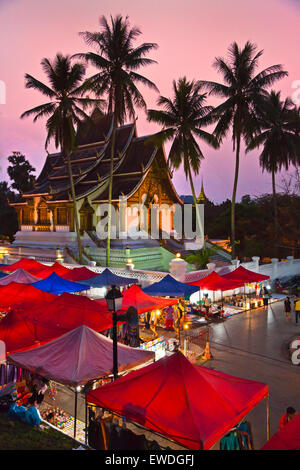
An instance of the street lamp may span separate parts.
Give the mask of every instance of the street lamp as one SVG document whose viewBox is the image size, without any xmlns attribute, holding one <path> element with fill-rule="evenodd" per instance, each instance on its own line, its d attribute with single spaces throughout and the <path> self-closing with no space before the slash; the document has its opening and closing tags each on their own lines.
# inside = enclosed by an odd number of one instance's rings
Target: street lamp
<svg viewBox="0 0 300 470">
<path fill-rule="evenodd" d="M 105 298 L 107 305 L 108 310 L 112 312 L 113 320 L 113 372 L 114 380 L 116 380 L 118 376 L 118 366 L 117 343 L 117 310 L 121 310 L 123 298 L 119 288 L 113 285 L 110 290 L 109 289 Z"/>
</svg>

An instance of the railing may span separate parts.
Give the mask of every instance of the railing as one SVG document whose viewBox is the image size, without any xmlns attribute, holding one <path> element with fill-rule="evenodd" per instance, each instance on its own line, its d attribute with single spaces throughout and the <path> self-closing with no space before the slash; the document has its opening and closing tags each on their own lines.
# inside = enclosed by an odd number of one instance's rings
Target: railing
<svg viewBox="0 0 300 470">
<path fill-rule="evenodd" d="M 55 228 L 56 231 L 59 232 L 69 232 L 70 230 L 70 229 L 69 225 L 56 225 Z"/>
<path fill-rule="evenodd" d="M 35 226 L 35 230 L 38 231 L 51 231 L 51 225 L 49 224 L 36 224 Z"/>
</svg>

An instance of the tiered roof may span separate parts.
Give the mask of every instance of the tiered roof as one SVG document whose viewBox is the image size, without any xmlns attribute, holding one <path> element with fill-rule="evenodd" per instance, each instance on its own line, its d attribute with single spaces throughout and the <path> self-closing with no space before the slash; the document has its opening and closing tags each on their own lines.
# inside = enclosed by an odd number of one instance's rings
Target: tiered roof
<svg viewBox="0 0 300 470">
<path fill-rule="evenodd" d="M 103 115 L 97 108 L 88 120 L 81 125 L 77 134 L 77 149 L 70 155 L 74 182 L 76 198 L 80 199 L 97 191 L 97 194 L 92 202 L 108 201 L 108 180 L 110 168 L 112 124 L 112 115 Z M 113 200 L 118 200 L 120 195 L 128 196 L 139 186 L 159 150 L 149 138 L 149 136 L 137 137 L 135 123 L 119 126 L 116 130 L 113 189 Z M 47 202 L 70 201 L 70 185 L 67 166 L 61 153 L 54 153 L 47 156 L 43 169 L 36 181 L 34 189 L 29 193 L 24 194 L 25 199 L 40 195 L 46 196 Z"/>
</svg>

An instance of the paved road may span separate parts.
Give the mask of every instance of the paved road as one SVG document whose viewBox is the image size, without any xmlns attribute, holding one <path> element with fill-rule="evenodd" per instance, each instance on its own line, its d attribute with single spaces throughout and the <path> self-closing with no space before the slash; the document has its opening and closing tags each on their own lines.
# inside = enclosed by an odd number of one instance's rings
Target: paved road
<svg viewBox="0 0 300 470">
<path fill-rule="evenodd" d="M 300 368 L 291 364 L 287 352 L 287 345 L 292 338 L 300 333 L 300 325 L 294 324 L 294 314 L 292 314 L 291 322 L 287 324 L 283 310 L 283 302 L 278 302 L 269 306 L 268 310 L 260 309 L 237 315 L 224 322 L 212 326 L 211 345 L 212 359 L 202 364 L 208 367 L 245 378 L 263 382 L 269 384 L 270 403 L 271 436 L 277 431 L 280 419 L 287 406 L 292 406 L 300 412 Z M 266 403 L 264 399 L 250 414 L 249 418 L 253 428 L 255 448 L 259 449 L 266 441 Z"/>
</svg>

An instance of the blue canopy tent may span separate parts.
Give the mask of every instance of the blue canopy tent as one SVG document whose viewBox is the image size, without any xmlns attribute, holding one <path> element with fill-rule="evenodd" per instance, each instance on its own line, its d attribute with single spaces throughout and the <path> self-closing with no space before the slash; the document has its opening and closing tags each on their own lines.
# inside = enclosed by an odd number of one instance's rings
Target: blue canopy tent
<svg viewBox="0 0 300 470">
<path fill-rule="evenodd" d="M 159 296 L 164 297 L 162 296 L 177 297 L 189 297 L 200 289 L 198 287 L 185 284 L 178 281 L 168 274 L 161 281 L 151 284 L 142 290 L 149 295 L 155 296 Z"/>
<path fill-rule="evenodd" d="M 80 284 L 84 284 L 89 287 L 96 288 L 100 288 L 114 285 L 117 286 L 121 286 L 133 284 L 137 283 L 139 279 L 132 278 L 128 278 L 116 275 L 106 268 L 102 273 L 90 279 L 80 281 Z"/>
<path fill-rule="evenodd" d="M 35 287 L 40 290 L 53 294 L 71 293 L 80 291 L 87 290 L 87 286 L 83 284 L 77 282 L 73 282 L 66 280 L 59 276 L 55 273 L 53 273 L 46 278 L 31 284 Z"/>
</svg>

